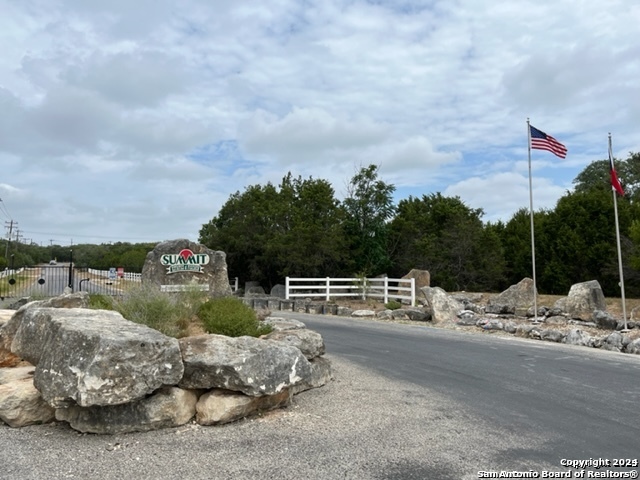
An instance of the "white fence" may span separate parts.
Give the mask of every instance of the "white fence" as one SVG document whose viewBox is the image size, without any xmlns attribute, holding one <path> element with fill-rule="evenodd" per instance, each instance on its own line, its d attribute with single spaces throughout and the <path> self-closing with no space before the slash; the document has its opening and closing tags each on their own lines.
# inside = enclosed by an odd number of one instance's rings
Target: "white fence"
<svg viewBox="0 0 640 480">
<path fill-rule="evenodd" d="M 137 282 L 141 282 L 141 273 L 136 273 L 124 272 L 122 277 L 126 280 Z M 110 271 L 102 270 L 97 270 L 89 268 L 88 273 L 98 276 L 108 278 L 110 277 Z M 230 283 L 231 288 L 234 292 L 238 290 L 239 281 L 237 276 L 234 281 Z M 116 276 L 118 275 L 116 271 Z"/>
<path fill-rule="evenodd" d="M 327 302 L 336 297 L 381 298 L 385 304 L 390 300 L 409 301 L 411 306 L 415 306 L 416 295 L 415 290 L 415 279 L 371 278 L 294 278 L 286 277 L 285 283 L 286 293 L 286 299 L 298 297 L 324 297 Z"/>
<path fill-rule="evenodd" d="M 5 270 L 0 272 L 0 278 L 2 278 L 16 274 L 20 273 L 25 270 L 23 269 L 25 268 L 21 268 L 17 270 L 5 269 Z"/>
</svg>

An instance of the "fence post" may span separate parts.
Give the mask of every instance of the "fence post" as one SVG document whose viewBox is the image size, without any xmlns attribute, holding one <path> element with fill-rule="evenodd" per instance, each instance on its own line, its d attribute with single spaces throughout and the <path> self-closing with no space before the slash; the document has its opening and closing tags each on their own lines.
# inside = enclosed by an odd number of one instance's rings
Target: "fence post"
<svg viewBox="0 0 640 480">
<path fill-rule="evenodd" d="M 73 254 L 71 249 L 70 252 L 70 258 L 69 271 L 69 275 L 68 286 L 71 290 L 73 293 Z"/>
<path fill-rule="evenodd" d="M 411 278 L 411 306 L 414 307 L 415 307 L 416 296 L 415 289 L 415 278 Z"/>
<path fill-rule="evenodd" d="M 326 302 L 329 302 L 330 300 L 330 277 L 326 277 Z"/>
<path fill-rule="evenodd" d="M 288 300 L 289 298 L 289 276 L 285 277 L 285 299 Z"/>
<path fill-rule="evenodd" d="M 385 276 L 384 281 L 384 304 L 388 303 L 388 277 Z"/>
</svg>

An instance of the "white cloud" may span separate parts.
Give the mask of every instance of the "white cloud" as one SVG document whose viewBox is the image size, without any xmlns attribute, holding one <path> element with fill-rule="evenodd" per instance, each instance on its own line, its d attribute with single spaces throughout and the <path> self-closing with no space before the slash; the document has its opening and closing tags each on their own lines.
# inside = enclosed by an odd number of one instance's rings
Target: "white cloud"
<svg viewBox="0 0 640 480">
<path fill-rule="evenodd" d="M 607 133 L 612 131 L 616 154 L 640 150 L 636 128 L 640 115 L 640 51 L 634 30 L 640 22 L 640 4 L 626 0 L 608 2 L 557 0 L 511 2 L 423 0 L 330 0 L 314 3 L 278 0 L 266 5 L 218 0 L 85 2 L 78 0 L 15 2 L 0 0 L 0 45 L 0 183 L 18 190 L 3 190 L 3 199 L 25 231 L 72 233 L 100 239 L 196 237 L 200 226 L 214 216 L 230 194 L 254 183 L 277 182 L 287 173 L 331 180 L 338 196 L 359 165 L 380 164 L 383 179 L 397 185 L 400 192 L 459 194 L 472 208 L 484 208 L 487 219 L 508 218 L 513 211 L 528 206 L 526 155 L 526 120 L 567 144 L 570 156 L 562 163 L 540 151 L 534 157 L 534 206 L 552 208 L 574 177 L 591 160 L 605 158 Z M 215 146 L 234 145 L 232 155 Z"/>
</svg>

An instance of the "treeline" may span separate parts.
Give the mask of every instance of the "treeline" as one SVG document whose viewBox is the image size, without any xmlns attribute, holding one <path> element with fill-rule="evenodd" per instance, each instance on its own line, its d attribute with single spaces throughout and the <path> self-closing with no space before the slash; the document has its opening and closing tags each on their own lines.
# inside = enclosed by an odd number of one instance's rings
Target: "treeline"
<svg viewBox="0 0 640 480">
<path fill-rule="evenodd" d="M 328 180 L 285 176 L 280 184 L 253 185 L 232 195 L 214 218 L 202 227 L 199 240 L 211 248 L 226 251 L 229 275 L 239 277 L 241 284 L 247 280 L 259 281 L 266 288 L 284 282 L 284 277 L 373 276 L 383 274 L 398 278 L 413 268 L 430 270 L 433 285 L 452 291 L 500 291 L 532 274 L 530 216 L 527 208 L 520 209 L 506 222 L 483 222 L 483 210 L 470 208 L 458 197 L 446 197 L 438 193 L 405 199 L 394 205 L 392 197 L 396 187 L 379 179 L 378 167 L 371 165 L 356 173 L 349 183 L 346 199 L 338 201 Z M 575 189 L 561 197 L 554 209 L 534 211 L 537 283 L 539 292 L 565 295 L 573 283 L 597 279 L 607 296 L 620 296 L 613 202 L 608 159 L 591 162 L 574 180 Z M 618 197 L 618 212 L 626 293 L 640 297 L 640 209 L 638 201 L 640 178 L 640 154 L 632 153 L 627 159 L 617 161 L 616 167 L 625 191 L 625 197 Z"/>
<path fill-rule="evenodd" d="M 81 244 L 70 246 L 62 246 L 58 245 L 42 246 L 35 244 L 27 244 L 12 242 L 7 246 L 7 240 L 0 240 L 0 270 L 6 268 L 27 266 L 48 263 L 52 260 L 63 263 L 73 260 L 74 264 L 79 267 L 90 267 L 95 269 L 104 270 L 114 267 L 122 267 L 129 272 L 141 272 L 147 253 L 155 247 L 156 243 L 139 243 L 135 244 L 123 242 L 108 244 Z"/>
<path fill-rule="evenodd" d="M 323 179 L 305 179 L 287 174 L 279 184 L 253 185 L 230 196 L 215 217 L 201 227 L 199 241 L 213 249 L 226 251 L 229 277 L 239 277 L 240 285 L 249 280 L 259 281 L 265 288 L 284 282 L 284 277 L 344 277 L 386 275 L 399 278 L 413 268 L 430 270 L 433 285 L 449 291 L 500 291 L 532 274 L 530 216 L 527 208 L 520 209 L 506 222 L 483 222 L 484 210 L 470 208 L 457 197 L 447 197 L 437 193 L 400 200 L 396 206 L 393 201 L 394 186 L 380 179 L 378 167 L 371 165 L 358 171 L 349 183 L 346 198 L 338 201 L 330 183 Z M 565 295 L 573 283 L 597 279 L 607 296 L 620 296 L 613 202 L 608 159 L 591 162 L 574 180 L 575 189 L 560 198 L 554 209 L 536 211 L 534 215 L 537 285 L 540 293 Z M 6 240 L 0 240 L 0 269 L 57 261 L 69 262 L 72 252 L 74 264 L 104 270 L 114 267 L 124 267 L 126 271 L 140 272 L 147 254 L 157 243 L 78 244 L 72 247 L 28 245 L 13 242 L 7 250 Z M 615 165 L 626 193 L 617 202 L 626 295 L 640 298 L 640 154 L 633 153 Z"/>
</svg>

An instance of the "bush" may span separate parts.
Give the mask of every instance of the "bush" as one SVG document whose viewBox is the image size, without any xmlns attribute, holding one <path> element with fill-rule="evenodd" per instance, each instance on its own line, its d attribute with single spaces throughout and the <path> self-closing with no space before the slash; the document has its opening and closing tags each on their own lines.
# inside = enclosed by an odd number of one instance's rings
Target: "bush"
<svg viewBox="0 0 640 480">
<path fill-rule="evenodd" d="M 114 310 L 114 300 L 110 296 L 99 294 L 89 294 L 89 308 L 95 309 L 110 310 Z"/>
<path fill-rule="evenodd" d="M 261 325 L 257 318 L 255 311 L 240 300 L 233 297 L 224 297 L 211 300 L 203 304 L 199 309 L 197 314 L 203 324 L 205 331 L 216 334 L 224 335 L 232 337 L 247 336 L 257 337 L 268 333 L 272 331 L 271 327 L 267 325 Z"/>
<path fill-rule="evenodd" d="M 385 308 L 391 310 L 396 310 L 401 308 L 402 306 L 403 305 L 399 302 L 392 300 L 385 304 Z"/>
<path fill-rule="evenodd" d="M 197 307 L 184 303 L 185 296 L 177 295 L 170 295 L 161 292 L 155 287 L 143 284 L 130 289 L 121 297 L 113 300 L 113 310 L 117 311 L 125 318 L 136 323 L 140 323 L 157 330 L 166 335 L 178 338 L 187 335 L 186 331 L 193 317 L 193 313 Z"/>
</svg>

